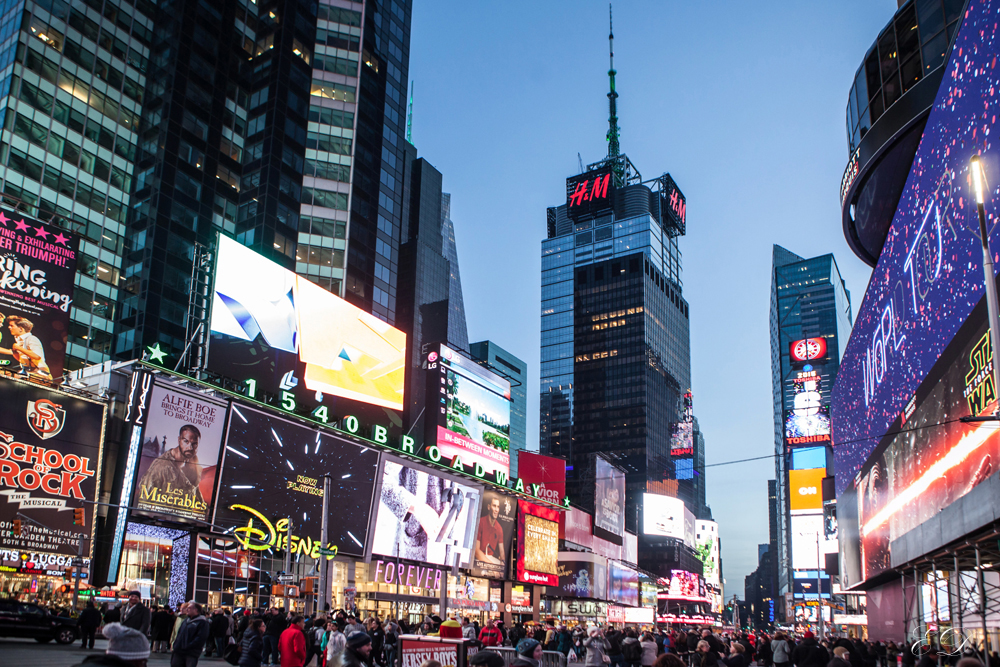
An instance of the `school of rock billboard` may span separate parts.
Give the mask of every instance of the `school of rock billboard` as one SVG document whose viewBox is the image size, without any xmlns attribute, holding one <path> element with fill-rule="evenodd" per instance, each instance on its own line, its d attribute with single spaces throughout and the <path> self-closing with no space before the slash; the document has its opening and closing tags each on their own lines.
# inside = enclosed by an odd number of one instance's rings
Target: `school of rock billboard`
<svg viewBox="0 0 1000 667">
<path fill-rule="evenodd" d="M 54 226 L 30 219 L 9 210 L 0 210 L 0 368 L 33 379 L 58 382 L 63 375 L 70 309 L 72 301 L 77 263 L 78 237 Z"/>
<path fill-rule="evenodd" d="M 4 408 L 0 413 L 0 560 L 16 560 L 24 553 L 31 560 L 30 554 L 61 555 L 76 556 L 80 539 L 85 539 L 84 554 L 90 554 L 94 522 L 94 503 L 98 493 L 105 414 L 105 405 L 15 380 L 0 380 L 0 403 Z M 74 523 L 75 511 L 83 507 L 85 519 L 82 526 Z M 21 519 L 21 534 L 15 536 L 12 529 L 14 519 Z"/>
</svg>

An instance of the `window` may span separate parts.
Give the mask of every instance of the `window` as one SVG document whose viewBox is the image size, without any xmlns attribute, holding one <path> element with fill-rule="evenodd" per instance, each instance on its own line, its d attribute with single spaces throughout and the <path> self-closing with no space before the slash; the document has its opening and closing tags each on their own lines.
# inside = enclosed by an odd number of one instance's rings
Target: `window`
<svg viewBox="0 0 1000 667">
<path fill-rule="evenodd" d="M 239 191 L 240 187 L 240 181 L 236 174 L 228 169 L 220 165 L 217 172 L 217 178 L 229 185 L 235 190 Z"/>
<path fill-rule="evenodd" d="M 321 124 L 344 128 L 352 128 L 354 124 L 354 116 L 353 112 L 325 108 L 321 107 L 310 107 L 309 114 L 309 121 Z"/>
<path fill-rule="evenodd" d="M 204 154 L 190 145 L 187 141 L 181 139 L 179 145 L 179 157 L 198 169 L 202 169 L 204 162 Z"/>
<path fill-rule="evenodd" d="M 355 102 L 356 98 L 355 88 L 335 83 L 313 79 L 310 95 L 346 102 Z"/>
<path fill-rule="evenodd" d="M 265 87 L 253 93 L 250 96 L 249 108 L 253 109 L 267 102 L 269 91 L 269 87 Z"/>
<path fill-rule="evenodd" d="M 327 191 L 313 188 L 305 187 L 301 189 L 303 194 L 302 203 L 339 210 L 347 210 L 347 194 Z"/>
<path fill-rule="evenodd" d="M 293 54 L 299 57 L 308 64 L 310 64 L 312 57 L 311 50 L 305 46 L 297 39 L 293 39 Z"/>
<path fill-rule="evenodd" d="M 202 140 L 207 140 L 208 134 L 208 127 L 206 123 L 195 116 L 189 111 L 185 109 L 182 121 L 182 127 L 196 135 Z"/>
</svg>

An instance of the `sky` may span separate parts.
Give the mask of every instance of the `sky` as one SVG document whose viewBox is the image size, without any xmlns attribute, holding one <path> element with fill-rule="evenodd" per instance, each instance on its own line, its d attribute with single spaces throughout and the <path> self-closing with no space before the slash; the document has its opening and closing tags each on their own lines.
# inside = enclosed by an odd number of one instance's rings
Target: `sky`
<svg viewBox="0 0 1000 667">
<path fill-rule="evenodd" d="M 773 460 L 715 465 L 774 453 L 768 317 L 772 246 L 776 243 L 804 257 L 834 253 L 857 313 L 871 270 L 847 248 L 841 222 L 839 186 L 848 157 L 844 113 L 851 82 L 864 56 L 897 8 L 894 0 L 846 0 L 837 3 L 716 1 L 696 2 L 626 0 L 614 6 L 615 58 L 622 149 L 647 180 L 669 171 L 687 198 L 687 236 L 682 238 L 684 297 L 689 301 L 694 408 L 706 440 L 708 501 L 720 526 L 726 597 L 743 596 L 744 577 L 757 567 L 757 544 L 768 541 L 767 480 L 774 476 Z M 528 443 L 537 447 L 540 322 L 540 256 L 547 207 L 565 203 L 565 179 L 578 173 L 578 152 L 585 165 L 607 156 L 608 4 L 594 0 L 478 2 L 443 0 L 414 0 L 409 72 L 414 84 L 412 140 L 421 155 L 443 173 L 445 192 L 450 192 L 470 341 L 490 339 L 528 363 Z"/>
</svg>

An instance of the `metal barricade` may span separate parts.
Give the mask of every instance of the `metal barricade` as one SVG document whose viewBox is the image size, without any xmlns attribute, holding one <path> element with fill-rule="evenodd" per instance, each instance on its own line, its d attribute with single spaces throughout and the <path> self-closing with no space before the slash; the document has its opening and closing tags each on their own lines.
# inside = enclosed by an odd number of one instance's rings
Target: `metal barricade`
<svg viewBox="0 0 1000 667">
<path fill-rule="evenodd" d="M 567 667 L 567 660 L 565 655 L 558 651 L 543 651 L 543 656 L 540 662 L 540 667 Z M 515 648 L 511 647 L 494 647 L 486 647 L 482 649 L 496 652 L 502 656 L 505 663 L 505 667 L 510 667 L 517 658 L 517 654 Z"/>
</svg>

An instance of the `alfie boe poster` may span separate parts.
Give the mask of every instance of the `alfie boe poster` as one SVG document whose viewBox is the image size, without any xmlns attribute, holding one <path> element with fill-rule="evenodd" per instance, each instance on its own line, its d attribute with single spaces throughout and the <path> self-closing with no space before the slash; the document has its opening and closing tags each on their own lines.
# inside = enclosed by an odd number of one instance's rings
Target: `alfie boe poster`
<svg viewBox="0 0 1000 667">
<path fill-rule="evenodd" d="M 226 405 L 159 386 L 153 387 L 149 417 L 144 433 L 142 451 L 138 469 L 138 479 L 132 504 L 137 510 L 189 520 L 208 521 L 212 492 L 214 487 L 220 450 L 225 428 Z"/>
</svg>

